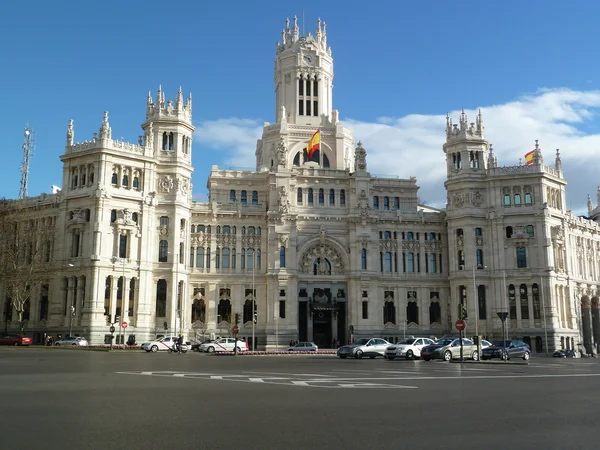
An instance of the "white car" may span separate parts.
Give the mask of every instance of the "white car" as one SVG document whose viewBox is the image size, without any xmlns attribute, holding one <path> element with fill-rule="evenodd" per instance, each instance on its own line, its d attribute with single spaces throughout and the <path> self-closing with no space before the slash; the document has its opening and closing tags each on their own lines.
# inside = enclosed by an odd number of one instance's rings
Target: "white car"
<svg viewBox="0 0 600 450">
<path fill-rule="evenodd" d="M 344 359 L 350 356 L 359 359 L 364 356 L 368 356 L 372 359 L 378 356 L 384 356 L 386 348 L 392 344 L 382 338 L 362 338 L 348 345 L 345 345 L 337 349 L 337 354 L 340 358 Z"/>
<path fill-rule="evenodd" d="M 148 352 L 152 352 L 165 351 L 172 349 L 178 338 L 175 336 L 168 336 L 149 342 L 143 343 L 140 347 Z M 187 351 L 187 346 L 184 342 L 183 346 Z"/>
<path fill-rule="evenodd" d="M 199 352 L 206 352 L 210 353 L 219 352 L 230 352 L 234 351 L 236 344 L 236 340 L 233 338 L 221 338 L 214 341 L 201 344 L 199 348 Z M 245 351 L 249 350 L 248 345 L 244 340 L 237 339 L 237 348 L 238 352 Z"/>
<path fill-rule="evenodd" d="M 425 338 L 409 338 L 398 343 L 387 347 L 384 357 L 386 359 L 393 360 L 397 357 L 403 357 L 406 359 L 420 358 L 421 354 L 421 349 L 426 346 L 434 343 L 433 339 Z"/>
</svg>

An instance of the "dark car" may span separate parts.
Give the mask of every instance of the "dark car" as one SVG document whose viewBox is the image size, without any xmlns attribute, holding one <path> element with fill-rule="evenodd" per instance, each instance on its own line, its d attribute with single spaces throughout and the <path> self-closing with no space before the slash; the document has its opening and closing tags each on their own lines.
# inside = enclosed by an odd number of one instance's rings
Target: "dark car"
<svg viewBox="0 0 600 450">
<path fill-rule="evenodd" d="M 521 358 L 526 361 L 529 360 L 531 352 L 529 345 L 522 341 L 516 340 L 508 340 L 506 341 L 494 341 L 491 346 L 483 349 L 482 352 L 482 359 L 485 360 L 495 358 L 506 360 L 513 358 Z"/>
<path fill-rule="evenodd" d="M 0 338 L 0 345 L 24 346 L 32 345 L 32 339 L 33 338 L 14 334 L 9 335 L 2 335 Z"/>
<path fill-rule="evenodd" d="M 197 352 L 201 352 L 200 347 L 202 344 L 214 342 L 216 340 L 212 339 L 208 339 L 201 342 L 193 341 L 191 341 L 191 350 Z"/>
<path fill-rule="evenodd" d="M 554 351 L 553 357 L 564 358 L 578 358 L 578 353 L 574 350 L 568 350 L 560 349 L 555 352 Z"/>
</svg>

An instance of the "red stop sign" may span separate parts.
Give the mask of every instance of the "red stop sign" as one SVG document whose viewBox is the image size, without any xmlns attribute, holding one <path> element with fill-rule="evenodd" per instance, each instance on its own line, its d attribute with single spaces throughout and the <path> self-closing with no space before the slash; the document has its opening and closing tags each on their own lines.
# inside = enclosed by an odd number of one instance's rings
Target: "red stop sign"
<svg viewBox="0 0 600 450">
<path fill-rule="evenodd" d="M 122 328 L 127 328 L 128 324 L 127 322 L 123 321 L 121 324 Z"/>
<path fill-rule="evenodd" d="M 459 331 L 461 331 L 465 329 L 466 327 L 466 322 L 463 320 L 457 320 L 455 324 L 455 328 Z"/>
</svg>

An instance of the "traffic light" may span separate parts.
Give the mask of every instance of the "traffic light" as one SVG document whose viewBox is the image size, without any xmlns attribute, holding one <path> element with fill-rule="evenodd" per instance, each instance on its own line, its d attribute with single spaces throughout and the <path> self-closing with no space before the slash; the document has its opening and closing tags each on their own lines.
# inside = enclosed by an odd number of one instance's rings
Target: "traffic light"
<svg viewBox="0 0 600 450">
<path fill-rule="evenodd" d="M 254 313 L 254 317 L 253 321 L 254 319 L 254 324 L 257 324 L 257 313 Z"/>
<path fill-rule="evenodd" d="M 239 313 L 236 313 L 235 316 L 235 323 L 237 326 L 240 322 L 240 320 Z"/>
</svg>

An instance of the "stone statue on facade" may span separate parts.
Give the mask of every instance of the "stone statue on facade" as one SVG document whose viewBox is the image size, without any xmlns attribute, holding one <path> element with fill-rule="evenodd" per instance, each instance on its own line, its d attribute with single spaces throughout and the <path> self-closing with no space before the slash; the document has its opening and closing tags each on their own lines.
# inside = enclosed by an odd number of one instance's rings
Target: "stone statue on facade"
<svg viewBox="0 0 600 450">
<path fill-rule="evenodd" d="M 356 172 L 361 171 L 366 171 L 367 167 L 366 158 L 366 151 L 363 146 L 362 142 L 359 141 L 355 150 L 355 170 Z"/>
<path fill-rule="evenodd" d="M 285 166 L 287 161 L 287 157 L 288 151 L 285 141 L 283 137 L 281 137 L 280 140 L 277 151 L 278 164 L 281 166 Z"/>
</svg>

